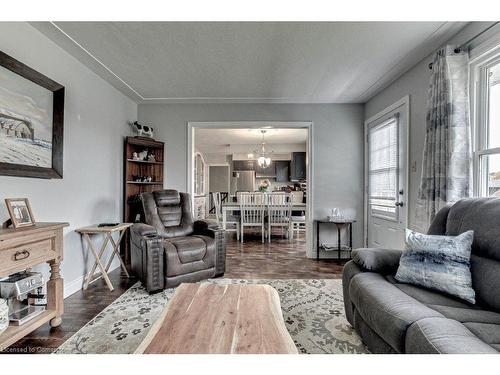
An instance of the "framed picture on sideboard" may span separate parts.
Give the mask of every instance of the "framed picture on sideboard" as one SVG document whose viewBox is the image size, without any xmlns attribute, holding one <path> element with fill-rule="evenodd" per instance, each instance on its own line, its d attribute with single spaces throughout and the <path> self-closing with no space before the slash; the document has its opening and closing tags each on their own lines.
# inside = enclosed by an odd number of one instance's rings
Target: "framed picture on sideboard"
<svg viewBox="0 0 500 375">
<path fill-rule="evenodd" d="M 13 227 L 16 228 L 31 226 L 35 225 L 35 221 L 31 207 L 28 198 L 6 198 L 5 201 Z"/>
</svg>

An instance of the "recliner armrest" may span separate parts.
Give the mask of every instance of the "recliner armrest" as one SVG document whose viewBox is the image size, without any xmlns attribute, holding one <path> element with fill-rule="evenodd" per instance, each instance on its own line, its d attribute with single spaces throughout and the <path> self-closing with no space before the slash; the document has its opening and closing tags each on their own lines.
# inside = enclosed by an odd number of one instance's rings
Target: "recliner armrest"
<svg viewBox="0 0 500 375">
<path fill-rule="evenodd" d="M 142 223 L 136 223 L 131 227 L 131 231 L 135 234 L 142 237 L 145 236 L 157 235 L 158 233 L 157 229 L 154 227 L 150 225 Z"/>
<path fill-rule="evenodd" d="M 361 248 L 352 251 L 352 260 L 365 271 L 375 272 L 383 274 L 395 274 L 399 266 L 400 258 L 402 254 L 402 250 L 390 249 L 366 248 Z"/>
<path fill-rule="evenodd" d="M 215 238 L 215 232 L 222 231 L 222 228 L 220 228 L 216 220 L 198 220 L 194 222 L 193 229 L 193 234 L 197 234 L 206 235 L 210 237 Z"/>
<path fill-rule="evenodd" d="M 217 277 L 221 276 L 225 273 L 226 255 L 226 248 L 225 231 L 221 228 L 219 226 L 217 222 L 213 220 L 199 220 L 194 222 L 193 230 L 193 235 L 202 235 L 213 238 L 216 244 L 216 262 L 215 266 L 216 270 L 215 275 Z"/>
<path fill-rule="evenodd" d="M 150 293 L 159 291 L 164 288 L 164 252 L 163 239 L 158 233 L 155 227 L 142 223 L 136 223 L 131 228 L 130 244 L 131 248 L 131 265 L 132 271 L 139 279 L 145 288 Z"/>
</svg>

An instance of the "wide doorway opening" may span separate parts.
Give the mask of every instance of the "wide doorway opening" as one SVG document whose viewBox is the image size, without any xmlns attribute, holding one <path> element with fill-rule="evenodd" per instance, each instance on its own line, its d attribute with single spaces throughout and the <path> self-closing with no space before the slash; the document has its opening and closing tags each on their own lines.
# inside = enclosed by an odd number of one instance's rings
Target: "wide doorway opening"
<svg viewBox="0 0 500 375">
<path fill-rule="evenodd" d="M 312 190 L 310 185 L 311 177 L 311 124 L 302 122 L 279 123 L 259 122 L 189 123 L 189 152 L 190 170 L 188 184 L 192 194 L 194 219 L 214 219 L 226 232 L 229 272 L 237 270 L 236 276 L 244 277 L 254 273 L 264 277 L 295 277 L 307 255 L 311 237 L 311 226 Z M 297 267 L 283 266 L 295 263 Z M 311 263 L 311 272 L 317 267 Z"/>
</svg>

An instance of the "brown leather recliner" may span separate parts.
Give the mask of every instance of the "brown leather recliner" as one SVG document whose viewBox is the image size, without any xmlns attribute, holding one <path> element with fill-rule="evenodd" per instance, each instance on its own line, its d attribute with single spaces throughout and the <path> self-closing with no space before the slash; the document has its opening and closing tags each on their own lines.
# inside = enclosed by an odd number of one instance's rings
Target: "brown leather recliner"
<svg viewBox="0 0 500 375">
<path fill-rule="evenodd" d="M 176 190 L 163 190 L 150 193 L 141 193 L 141 199 L 146 223 L 136 223 L 131 228 L 131 265 L 133 273 L 139 278 L 149 293 L 176 286 L 184 282 L 193 282 L 223 275 L 225 271 L 225 240 L 224 231 L 220 229 L 215 221 L 205 220 L 193 221 L 189 193 L 180 193 Z"/>
</svg>

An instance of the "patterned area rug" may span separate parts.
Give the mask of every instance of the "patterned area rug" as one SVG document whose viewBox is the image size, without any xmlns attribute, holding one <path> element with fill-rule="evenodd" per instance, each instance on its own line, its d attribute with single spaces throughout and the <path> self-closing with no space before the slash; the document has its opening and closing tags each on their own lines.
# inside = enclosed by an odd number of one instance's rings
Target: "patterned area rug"
<svg viewBox="0 0 500 375">
<path fill-rule="evenodd" d="M 300 353 L 320 354 L 363 353 L 368 352 L 357 334 L 345 319 L 342 292 L 341 280 L 331 279 L 295 280 L 246 280 L 214 279 L 206 282 L 221 284 L 268 284 L 277 290 L 279 295 L 283 314 L 286 326 Z M 104 353 L 133 353 L 174 293 L 174 288 L 150 296 L 138 282 L 63 344 L 55 353 Z"/>
</svg>

